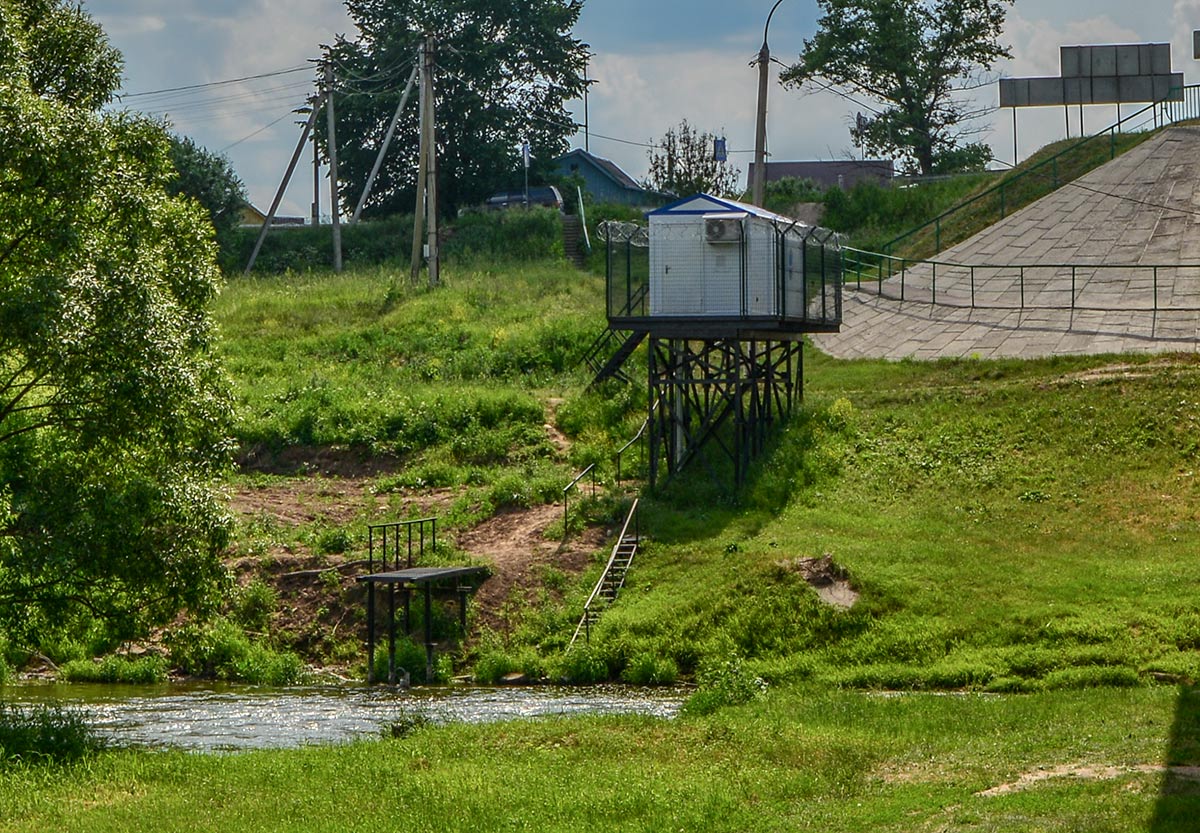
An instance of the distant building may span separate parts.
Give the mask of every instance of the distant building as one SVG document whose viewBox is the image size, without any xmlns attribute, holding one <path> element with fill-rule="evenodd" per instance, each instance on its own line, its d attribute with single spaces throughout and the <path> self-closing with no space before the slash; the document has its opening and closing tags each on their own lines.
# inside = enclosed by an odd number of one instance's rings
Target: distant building
<svg viewBox="0 0 1200 833">
<path fill-rule="evenodd" d="M 840 160 L 836 161 L 783 161 L 766 163 L 765 176 L 766 183 L 788 178 L 807 179 L 824 188 L 837 186 L 845 190 L 852 188 L 861 181 L 871 180 L 887 185 L 895 175 L 893 160 Z M 755 164 L 751 161 L 748 182 L 753 182 Z"/>
<path fill-rule="evenodd" d="M 644 207 L 659 206 L 670 200 L 672 196 L 644 188 L 612 161 L 594 155 L 582 149 L 575 149 L 554 160 L 554 171 L 563 177 L 580 176 L 586 189 L 596 203 L 613 203 Z M 564 197 L 569 203 L 574 195 L 564 193 Z"/>
<path fill-rule="evenodd" d="M 261 227 L 266 219 L 266 214 L 247 202 L 242 208 L 239 220 L 239 225 L 245 227 Z M 272 220 L 272 227 L 287 226 L 304 226 L 306 221 L 304 217 L 283 216 L 277 215 Z"/>
</svg>

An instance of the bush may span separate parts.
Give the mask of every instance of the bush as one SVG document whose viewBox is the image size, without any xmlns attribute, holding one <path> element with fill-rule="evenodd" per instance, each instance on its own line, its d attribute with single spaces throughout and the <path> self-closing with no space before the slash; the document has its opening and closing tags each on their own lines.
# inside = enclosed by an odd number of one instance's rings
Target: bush
<svg viewBox="0 0 1200 833">
<path fill-rule="evenodd" d="M 569 651 L 561 657 L 553 675 L 561 682 L 569 684 L 589 684 L 607 681 L 609 675 L 607 664 L 603 658 L 589 646 L 580 646 Z"/>
<path fill-rule="evenodd" d="M 235 596 L 233 614 L 234 619 L 244 628 L 260 632 L 268 631 L 270 621 L 278 606 L 278 596 L 274 588 L 260 579 L 256 579 L 246 585 L 238 589 Z"/>
<path fill-rule="evenodd" d="M 273 686 L 294 685 L 303 679 L 305 668 L 299 657 L 292 652 L 278 651 L 249 639 L 241 628 L 232 622 L 223 619 L 208 627 L 191 626 L 183 629 L 171 639 L 171 659 L 185 673 L 195 676 Z"/>
<path fill-rule="evenodd" d="M 9 706 L 0 701 L 0 761 L 16 761 L 31 762 L 42 761 L 65 762 L 76 760 L 100 750 L 105 745 L 80 713 L 58 707 L 41 706 L 28 708 Z"/>
<path fill-rule="evenodd" d="M 622 680 L 633 685 L 653 686 L 668 685 L 675 683 L 678 677 L 678 668 L 675 662 L 670 657 L 662 658 L 652 653 L 646 652 L 634 656 L 626 666 L 622 673 Z"/>
<path fill-rule="evenodd" d="M 61 679 L 73 683 L 93 683 L 147 685 L 165 682 L 167 678 L 167 662 L 163 657 L 151 655 L 132 657 L 117 655 L 109 655 L 98 661 L 77 659 L 68 662 L 60 667 L 59 675 Z"/>
<path fill-rule="evenodd" d="M 706 663 L 702 666 L 698 676 L 699 688 L 683 705 L 683 713 L 691 715 L 705 715 L 727 706 L 744 704 L 761 697 L 767 689 L 765 681 L 749 672 L 740 657 L 735 656 L 724 660 Z"/>
</svg>

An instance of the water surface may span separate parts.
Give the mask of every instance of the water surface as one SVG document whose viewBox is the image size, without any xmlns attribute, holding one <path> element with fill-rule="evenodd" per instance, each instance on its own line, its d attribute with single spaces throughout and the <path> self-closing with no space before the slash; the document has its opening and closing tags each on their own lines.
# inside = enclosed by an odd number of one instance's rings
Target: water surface
<svg viewBox="0 0 1200 833">
<path fill-rule="evenodd" d="M 147 687 L 42 684 L 0 687 L 0 699 L 10 704 L 58 704 L 83 711 L 102 735 L 118 744 L 151 747 L 173 747 L 199 751 L 227 751 L 305 746 L 380 736 L 383 727 L 418 714 L 438 723 L 457 722 L 479 723 L 563 715 L 606 714 L 638 714 L 670 719 L 677 714 L 685 696 L 684 691 L 617 687 L 560 688 L 538 687 L 469 688 L 459 687 L 400 690 L 386 687 L 342 686 L 283 689 L 182 684 Z"/>
</svg>

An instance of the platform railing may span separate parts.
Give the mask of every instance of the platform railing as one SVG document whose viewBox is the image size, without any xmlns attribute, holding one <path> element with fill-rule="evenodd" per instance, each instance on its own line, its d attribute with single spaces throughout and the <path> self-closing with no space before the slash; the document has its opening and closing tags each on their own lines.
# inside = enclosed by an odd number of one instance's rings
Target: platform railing
<svg viewBox="0 0 1200 833">
<path fill-rule="evenodd" d="M 390 555 L 392 568 L 399 569 L 402 555 L 406 568 L 410 568 L 425 554 L 427 540 L 432 551 L 437 547 L 437 517 L 423 518 L 368 526 L 368 571 L 374 573 L 377 560 L 382 571 L 388 571 Z"/>
<path fill-rule="evenodd" d="M 1017 311 L 1136 312 L 1156 314 L 1162 312 L 1200 313 L 1200 262 L 1179 264 L 1007 263 L 962 264 L 944 260 L 914 260 L 848 248 L 843 250 L 847 283 L 860 290 L 893 300 L 967 309 Z M 1121 301 L 1114 303 L 1114 281 L 1122 283 Z"/>
</svg>

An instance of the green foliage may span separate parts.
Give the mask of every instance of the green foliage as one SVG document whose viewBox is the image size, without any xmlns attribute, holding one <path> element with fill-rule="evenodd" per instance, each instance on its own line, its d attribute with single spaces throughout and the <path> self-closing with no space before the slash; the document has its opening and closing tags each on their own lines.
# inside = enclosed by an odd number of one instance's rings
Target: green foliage
<svg viewBox="0 0 1200 833">
<path fill-rule="evenodd" d="M 11 762 L 34 764 L 43 762 L 64 763 L 76 761 L 100 751 L 105 745 L 81 713 L 58 706 L 39 706 L 29 707 L 13 706 L 0 701 L 0 765 Z"/>
<path fill-rule="evenodd" d="M 747 669 L 743 660 L 735 655 L 727 658 L 710 660 L 702 666 L 698 675 L 699 688 L 684 704 L 684 713 L 695 716 L 707 715 L 725 707 L 745 704 L 763 696 L 768 688 L 766 683 Z"/>
<path fill-rule="evenodd" d="M 898 234 L 935 217 L 984 183 L 994 182 L 994 175 L 985 174 L 917 184 L 909 187 L 884 186 L 872 181 L 862 181 L 847 191 L 833 187 L 824 194 L 825 213 L 822 224 L 847 236 L 850 245 L 868 251 L 884 251 L 886 244 Z"/>
<path fill-rule="evenodd" d="M 269 629 L 271 620 L 278 608 L 278 595 L 274 588 L 259 577 L 246 584 L 234 592 L 232 617 L 234 621 L 247 630 L 265 634 Z"/>
<path fill-rule="evenodd" d="M 563 257 L 562 219 L 558 211 L 552 208 L 534 207 L 527 210 L 516 210 L 466 213 L 453 222 L 451 234 L 443 250 L 444 256 L 464 263 L 505 261 L 516 262 L 556 259 Z"/>
<path fill-rule="evenodd" d="M 256 685 L 285 686 L 301 682 L 305 674 L 304 664 L 294 653 L 275 650 L 259 642 L 252 642 L 240 627 L 225 619 L 219 619 L 212 625 L 188 625 L 173 633 L 169 641 L 171 661 L 185 673 L 193 676 L 243 682 Z"/>
<path fill-rule="evenodd" d="M 451 656 L 443 653 L 435 656 L 432 677 L 427 676 L 427 656 L 425 647 L 409 637 L 399 636 L 396 641 L 395 665 L 398 681 L 407 673 L 412 684 L 443 684 L 450 682 L 454 672 Z M 377 681 L 388 681 L 389 660 L 386 640 L 376 644 L 376 651 L 374 661 L 374 674 Z M 440 631 L 435 626 L 435 633 Z"/>
<path fill-rule="evenodd" d="M 734 196 L 737 192 L 738 170 L 728 161 L 717 161 L 714 157 L 714 134 L 699 131 L 684 119 L 679 126 L 670 128 L 649 151 L 649 183 L 654 189 L 682 197 L 704 192 L 718 197 Z"/>
<path fill-rule="evenodd" d="M 269 231 L 254 265 L 253 275 L 265 275 L 333 270 L 332 225 L 280 227 Z M 388 264 L 400 267 L 408 262 L 413 229 L 412 215 L 398 215 L 393 217 L 342 225 L 341 232 L 343 259 L 348 266 L 360 268 Z M 243 274 L 260 232 L 259 227 L 238 227 L 222 241 L 220 259 L 221 267 L 227 275 L 236 276 Z"/>
<path fill-rule="evenodd" d="M 144 685 L 161 683 L 167 680 L 167 661 L 162 657 L 150 655 L 139 657 L 131 657 L 120 655 L 109 655 L 98 661 L 82 659 L 71 660 L 60 667 L 59 675 L 61 679 L 73 683 L 94 683 Z"/>
<path fill-rule="evenodd" d="M 608 665 L 602 655 L 587 644 L 579 644 L 562 655 L 551 668 L 551 676 L 562 683 L 579 685 L 606 682 L 610 677 Z"/>
<path fill-rule="evenodd" d="M 825 191 L 811 180 L 794 177 L 782 177 L 782 178 L 764 183 L 764 206 L 769 210 L 789 217 L 794 206 L 805 203 L 818 203 L 823 201 Z"/>
<path fill-rule="evenodd" d="M 378 139 L 394 115 L 409 68 L 427 32 L 437 34 L 440 205 L 451 216 L 460 208 L 480 203 L 491 193 L 515 182 L 521 174 L 520 144 L 528 140 L 533 154 L 532 182 L 539 182 L 576 128 L 564 116 L 564 104 L 581 96 L 587 47 L 571 35 L 583 5 L 573 0 L 495 0 L 486 4 L 468 0 L 352 0 L 346 5 L 360 32 L 357 40 L 336 42 L 331 53 L 335 66 L 354 78 L 361 95 L 347 96 L 337 104 L 340 173 L 348 200 L 360 195 L 378 151 Z M 366 210 L 380 216 L 411 211 L 414 204 L 418 124 L 417 108 L 410 105 L 401 117 L 393 147 L 379 174 Z"/>
<path fill-rule="evenodd" d="M 621 673 L 621 680 L 632 685 L 651 686 L 673 685 L 677 680 L 679 672 L 676 663 L 669 657 L 660 657 L 651 652 L 643 652 L 632 657 Z"/>
<path fill-rule="evenodd" d="M 806 41 L 798 62 L 784 72 L 781 80 L 788 86 L 801 87 L 810 82 L 841 87 L 880 102 L 884 108 L 850 132 L 855 143 L 872 153 L 899 157 L 908 169 L 926 175 L 978 168 L 990 155 L 986 147 L 976 143 L 962 145 L 963 125 L 975 117 L 973 101 L 963 93 L 971 88 L 976 75 L 1011 54 L 999 41 L 1009 0 L 943 0 L 930 4 L 891 0 L 817 0 L 822 13 L 815 37 Z"/>
<path fill-rule="evenodd" d="M 225 514 L 210 484 L 227 462 L 226 430 L 231 413 L 221 369 L 215 357 L 208 305 L 218 290 L 212 233 L 200 210 L 165 193 L 173 174 L 161 126 L 128 114 L 96 109 L 111 98 L 120 75 L 120 59 L 84 12 L 59 1 L 0 4 L 0 29 L 12 48 L 0 49 L 0 281 L 0 613 L 0 621 L 13 636 L 34 644 L 37 631 L 85 609 L 108 624 L 112 638 L 129 639 L 168 622 L 184 607 L 200 611 L 216 602 L 222 574 L 217 556 L 227 540 Z"/>
<path fill-rule="evenodd" d="M 167 182 L 166 190 L 171 196 L 194 200 L 204 209 L 215 231 L 218 247 L 224 252 L 232 242 L 232 237 L 241 220 L 241 211 L 247 203 L 245 187 L 227 158 L 197 145 L 191 138 L 170 134 L 169 156 L 176 175 Z"/>
</svg>

